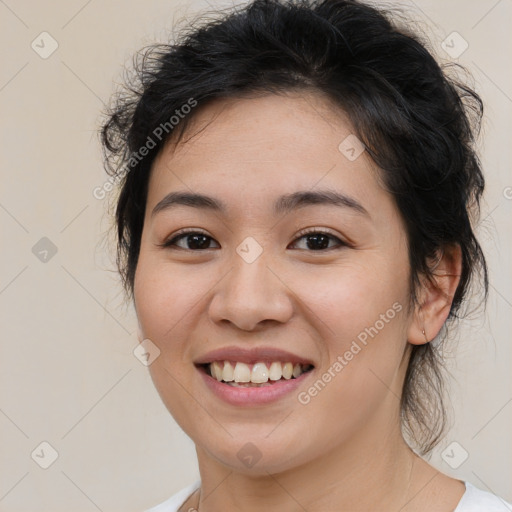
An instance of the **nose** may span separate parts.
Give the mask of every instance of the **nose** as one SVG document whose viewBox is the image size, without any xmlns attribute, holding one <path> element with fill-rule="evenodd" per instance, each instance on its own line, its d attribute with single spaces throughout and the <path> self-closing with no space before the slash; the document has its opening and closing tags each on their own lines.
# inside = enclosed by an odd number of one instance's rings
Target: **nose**
<svg viewBox="0 0 512 512">
<path fill-rule="evenodd" d="M 293 316 L 293 298 L 289 285 L 273 267 L 272 262 L 262 255 L 251 263 L 244 261 L 236 252 L 231 262 L 231 269 L 224 278 L 218 283 L 209 307 L 210 318 L 217 323 L 229 323 L 241 330 L 252 331 L 262 328 L 272 322 L 285 323 Z"/>
</svg>

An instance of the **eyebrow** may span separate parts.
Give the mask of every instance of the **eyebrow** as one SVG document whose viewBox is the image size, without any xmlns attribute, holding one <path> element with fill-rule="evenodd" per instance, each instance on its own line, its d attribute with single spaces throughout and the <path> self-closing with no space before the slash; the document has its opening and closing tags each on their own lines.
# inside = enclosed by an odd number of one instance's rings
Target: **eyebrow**
<svg viewBox="0 0 512 512">
<path fill-rule="evenodd" d="M 280 215 L 304 207 L 312 205 L 329 205 L 351 209 L 356 212 L 365 216 L 370 217 L 368 211 L 355 199 L 342 193 L 326 189 L 328 190 L 306 191 L 298 191 L 281 196 L 275 201 L 273 209 L 275 215 Z M 154 208 L 151 214 L 152 217 L 162 211 L 171 209 L 179 205 L 218 212 L 224 214 L 228 211 L 226 204 L 216 198 L 202 194 L 178 191 L 167 194 Z"/>
</svg>

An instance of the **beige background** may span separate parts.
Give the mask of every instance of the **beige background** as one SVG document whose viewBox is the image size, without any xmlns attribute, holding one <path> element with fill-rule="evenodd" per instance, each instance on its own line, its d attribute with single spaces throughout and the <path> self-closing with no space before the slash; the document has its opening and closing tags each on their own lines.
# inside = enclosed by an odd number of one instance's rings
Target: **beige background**
<svg viewBox="0 0 512 512">
<path fill-rule="evenodd" d="M 158 0 L 130 2 L 90 0 L 54 1 L 0 0 L 0 33 L 2 56 L 0 71 L 1 163 L 0 221 L 2 228 L 0 299 L 2 333 L 0 387 L 0 511 L 20 512 L 99 511 L 140 511 L 163 500 L 198 477 L 194 445 L 173 421 L 156 395 L 147 370 L 131 353 L 137 344 L 134 315 L 125 305 L 104 238 L 108 225 L 107 202 L 93 198 L 93 189 L 105 182 L 96 132 L 102 103 L 108 101 L 114 82 L 120 82 L 122 67 L 142 45 L 165 38 L 174 21 L 208 6 L 203 2 Z M 463 322 L 457 352 L 450 361 L 455 376 L 450 392 L 457 421 L 431 460 L 442 470 L 512 500 L 512 390 L 510 373 L 512 313 L 511 259 L 512 207 L 511 143 L 512 80 L 510 63 L 512 3 L 508 0 L 421 0 L 402 2 L 422 26 L 432 27 L 432 45 L 442 58 L 449 59 L 440 43 L 455 30 L 470 46 L 457 60 L 470 68 L 486 105 L 482 157 L 488 181 L 480 230 L 492 273 L 488 311 Z M 51 240 L 58 252 L 41 262 L 32 249 L 44 236 Z M 51 40 L 38 35 L 45 30 L 58 42 L 58 49 L 45 60 L 30 47 L 34 39 L 39 52 L 51 50 Z M 455 470 L 440 455 L 453 442 L 448 451 L 454 461 L 464 449 L 470 456 Z M 51 448 L 39 445 L 46 440 L 59 455 L 47 470 L 36 464 L 50 461 Z"/>
</svg>

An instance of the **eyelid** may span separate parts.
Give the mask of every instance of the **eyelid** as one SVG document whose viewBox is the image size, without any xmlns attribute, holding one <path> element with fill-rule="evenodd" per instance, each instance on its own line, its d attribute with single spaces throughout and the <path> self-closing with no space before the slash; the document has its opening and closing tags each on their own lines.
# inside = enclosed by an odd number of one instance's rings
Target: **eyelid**
<svg viewBox="0 0 512 512">
<path fill-rule="evenodd" d="M 301 230 L 296 234 L 296 238 L 299 238 L 306 235 L 311 234 L 315 234 L 317 233 L 329 235 L 333 237 L 337 238 L 344 243 L 344 239 L 343 239 L 337 234 L 332 231 L 328 228 L 321 227 L 317 226 L 314 227 L 306 228 L 305 228 Z"/>
<path fill-rule="evenodd" d="M 330 237 L 338 240 L 339 242 L 338 246 L 332 247 L 324 250 L 318 251 L 307 251 L 310 252 L 325 253 L 331 250 L 337 249 L 344 246 L 349 247 L 353 247 L 354 244 L 343 237 L 335 233 L 331 229 L 317 226 L 315 227 L 305 228 L 298 232 L 295 237 L 292 243 L 295 243 L 302 238 L 310 234 L 322 234 L 330 236 Z"/>
<path fill-rule="evenodd" d="M 178 249 L 187 250 L 189 249 L 183 249 L 179 247 L 175 246 L 175 244 L 170 244 L 178 238 L 185 235 L 190 234 L 200 234 L 210 238 L 214 241 L 214 238 L 210 236 L 207 232 L 200 228 L 183 228 L 174 233 L 168 237 L 161 243 L 155 244 L 160 247 L 167 248 L 171 247 L 175 247 Z M 189 250 L 192 252 L 203 252 L 206 250 L 199 251 L 195 251 Z"/>
</svg>

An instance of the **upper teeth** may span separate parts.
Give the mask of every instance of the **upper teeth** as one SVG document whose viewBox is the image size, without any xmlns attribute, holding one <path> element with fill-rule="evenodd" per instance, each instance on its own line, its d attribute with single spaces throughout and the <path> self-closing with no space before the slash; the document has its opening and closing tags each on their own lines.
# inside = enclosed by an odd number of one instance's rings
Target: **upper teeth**
<svg viewBox="0 0 512 512">
<path fill-rule="evenodd" d="M 294 365 L 290 362 L 283 363 L 279 362 L 272 362 L 268 368 L 265 362 L 260 362 L 250 365 L 240 362 L 233 363 L 229 361 L 215 361 L 209 364 L 210 374 L 219 381 L 243 383 L 251 382 L 254 383 L 264 383 L 269 381 L 267 380 L 275 381 L 284 377 L 285 379 L 296 378 L 308 369 L 309 365 L 304 365 L 297 363 Z"/>
</svg>

